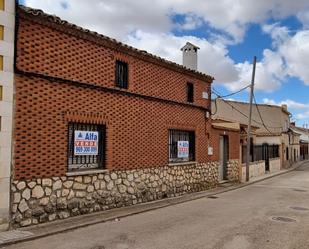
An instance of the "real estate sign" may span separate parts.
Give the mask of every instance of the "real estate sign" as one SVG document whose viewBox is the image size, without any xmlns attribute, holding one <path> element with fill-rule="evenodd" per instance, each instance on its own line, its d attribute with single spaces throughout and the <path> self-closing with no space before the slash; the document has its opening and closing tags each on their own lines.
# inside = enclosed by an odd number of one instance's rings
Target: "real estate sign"
<svg viewBox="0 0 309 249">
<path fill-rule="evenodd" d="M 178 141 L 178 153 L 177 157 L 180 158 L 188 158 L 189 156 L 189 141 Z"/>
<path fill-rule="evenodd" d="M 98 141 L 99 137 L 97 131 L 82 131 L 76 130 L 74 134 L 74 155 L 98 155 Z"/>
</svg>

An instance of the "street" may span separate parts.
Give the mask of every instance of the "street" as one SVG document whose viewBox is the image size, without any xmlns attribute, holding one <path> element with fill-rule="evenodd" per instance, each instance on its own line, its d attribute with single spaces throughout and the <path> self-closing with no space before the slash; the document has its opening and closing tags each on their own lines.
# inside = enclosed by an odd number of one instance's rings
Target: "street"
<svg viewBox="0 0 309 249">
<path fill-rule="evenodd" d="M 204 198 L 124 218 L 117 221 L 103 223 L 82 228 L 76 230 L 6 247 L 8 249 L 66 249 L 70 248 L 83 249 L 108 249 L 113 248 L 117 249 L 134 248 L 138 249 L 159 248 L 177 249 L 186 248 L 210 248 L 239 249 L 254 248 L 258 249 L 265 248 L 286 249 L 284 248 L 309 249 L 309 162 L 294 171 L 232 191 L 216 195 L 214 198 Z"/>
</svg>

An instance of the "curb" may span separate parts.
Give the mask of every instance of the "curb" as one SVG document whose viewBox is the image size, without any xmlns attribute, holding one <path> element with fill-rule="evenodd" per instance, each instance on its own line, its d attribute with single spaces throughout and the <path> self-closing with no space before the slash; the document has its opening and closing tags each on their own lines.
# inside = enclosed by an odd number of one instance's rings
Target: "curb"
<svg viewBox="0 0 309 249">
<path fill-rule="evenodd" d="M 232 191 L 243 188 L 247 186 L 273 178 L 277 176 L 283 175 L 295 170 L 296 169 L 309 161 L 303 161 L 295 166 L 282 172 L 279 172 L 251 182 L 242 183 L 228 187 L 225 189 L 210 189 L 205 191 L 193 193 L 167 199 L 163 199 L 151 202 L 144 203 L 136 205 L 132 211 L 125 210 L 133 207 L 134 206 L 125 207 L 117 209 L 112 209 L 107 211 L 103 211 L 108 217 L 98 218 L 95 220 L 86 222 L 82 222 L 78 224 L 74 224 L 81 216 L 74 217 L 69 219 L 69 220 L 73 221 L 73 225 L 65 227 L 62 227 L 56 230 L 52 231 L 48 231 L 47 227 L 58 224 L 64 221 L 64 220 L 57 221 L 48 223 L 48 225 L 44 224 L 38 225 L 32 228 L 35 229 L 45 228 L 46 232 L 39 234 L 35 234 L 25 237 L 11 240 L 0 244 L 0 248 L 10 245 L 28 241 L 45 237 L 65 232 L 73 231 L 73 230 L 101 223 L 115 220 L 121 218 L 123 218 L 138 214 L 147 212 L 158 209 L 192 201 L 223 193 Z M 82 218 L 94 216 L 93 212 L 92 214 L 84 215 L 83 214 Z M 20 231 L 27 231 L 27 228 L 21 228 Z M 101 213 L 96 213 L 94 214 L 98 215 Z M 109 217 L 109 213 L 113 213 Z"/>
</svg>

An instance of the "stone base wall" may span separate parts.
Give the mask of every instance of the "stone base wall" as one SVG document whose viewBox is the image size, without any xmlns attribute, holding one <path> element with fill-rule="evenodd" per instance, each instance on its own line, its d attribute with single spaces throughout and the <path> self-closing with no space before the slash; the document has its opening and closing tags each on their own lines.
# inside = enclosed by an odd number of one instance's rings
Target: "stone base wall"
<svg viewBox="0 0 309 249">
<path fill-rule="evenodd" d="M 239 182 L 240 180 L 240 165 L 239 160 L 235 159 L 236 160 L 229 160 L 227 164 L 227 177 L 229 181 L 235 182 Z"/>
<path fill-rule="evenodd" d="M 12 185 L 12 212 L 13 219 L 12 224 L 14 227 L 25 226 L 66 218 L 73 216 L 142 203 L 156 200 L 164 198 L 178 196 L 190 192 L 195 192 L 205 190 L 216 186 L 218 182 L 218 162 L 213 162 L 194 165 L 170 166 L 155 168 L 150 168 L 126 171 L 114 171 L 82 176 L 55 177 L 23 181 L 14 181 Z"/>
<path fill-rule="evenodd" d="M 274 159 L 269 159 L 269 171 L 271 172 L 275 172 L 280 171 L 281 167 L 281 162 L 280 158 L 272 158 Z"/>
<path fill-rule="evenodd" d="M 249 166 L 249 178 L 257 177 L 265 174 L 265 161 L 257 161 L 255 162 L 251 162 Z M 241 182 L 245 182 L 246 180 L 246 166 L 244 163 L 242 166 L 241 178 Z"/>
</svg>

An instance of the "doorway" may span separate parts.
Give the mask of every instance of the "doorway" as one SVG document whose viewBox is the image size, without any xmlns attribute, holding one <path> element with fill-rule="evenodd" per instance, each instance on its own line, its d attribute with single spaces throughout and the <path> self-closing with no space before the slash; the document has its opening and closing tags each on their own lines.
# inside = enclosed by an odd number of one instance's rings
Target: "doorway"
<svg viewBox="0 0 309 249">
<path fill-rule="evenodd" d="M 220 136 L 219 145 L 219 173 L 218 171 L 219 182 L 225 180 L 227 180 L 227 164 L 229 156 L 229 155 L 228 136 Z"/>
</svg>

